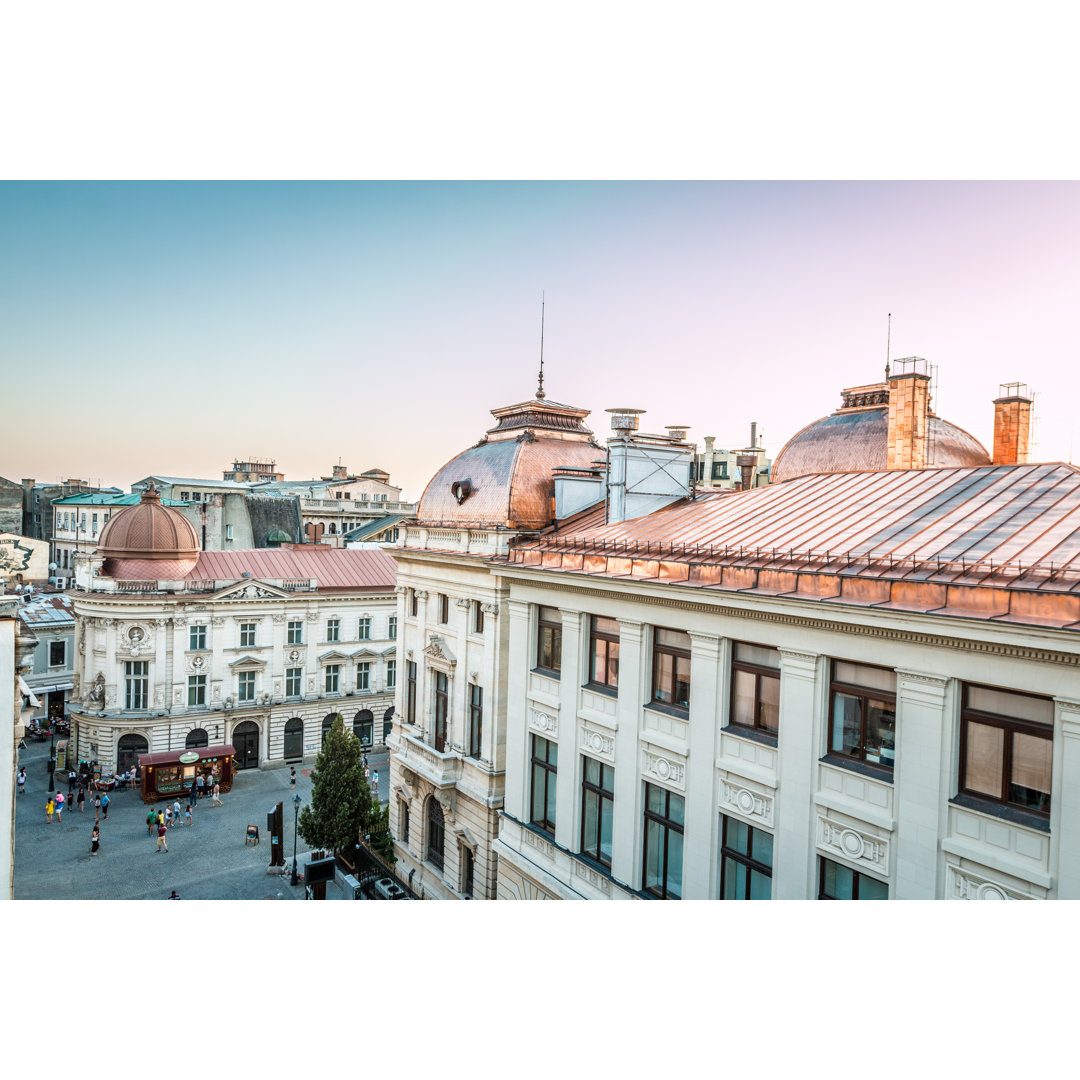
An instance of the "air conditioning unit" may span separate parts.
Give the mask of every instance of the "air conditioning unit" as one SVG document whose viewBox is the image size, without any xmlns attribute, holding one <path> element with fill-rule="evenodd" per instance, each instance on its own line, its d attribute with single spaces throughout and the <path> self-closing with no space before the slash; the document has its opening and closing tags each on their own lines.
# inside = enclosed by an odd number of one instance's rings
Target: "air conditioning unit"
<svg viewBox="0 0 1080 1080">
<path fill-rule="evenodd" d="M 380 899 L 391 900 L 401 900 L 409 898 L 406 893 L 391 877 L 386 877 L 376 881 L 373 888 Z"/>
<path fill-rule="evenodd" d="M 362 892 L 362 887 L 354 875 L 343 875 L 342 882 L 343 891 L 346 899 L 359 900 L 365 899 Z"/>
</svg>

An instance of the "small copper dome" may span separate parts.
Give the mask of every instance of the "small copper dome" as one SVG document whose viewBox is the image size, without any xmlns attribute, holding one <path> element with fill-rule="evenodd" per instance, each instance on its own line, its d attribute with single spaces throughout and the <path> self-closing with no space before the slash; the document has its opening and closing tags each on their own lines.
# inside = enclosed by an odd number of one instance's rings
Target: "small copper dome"
<svg viewBox="0 0 1080 1080">
<path fill-rule="evenodd" d="M 436 473 L 423 492 L 418 509 L 418 524 L 481 528 L 541 529 L 553 521 L 554 469 L 567 466 L 589 467 L 604 454 L 583 422 L 589 411 L 538 399 L 493 410 L 497 423 L 478 444 L 453 458 Z"/>
<path fill-rule="evenodd" d="M 151 484 L 143 492 L 139 503 L 114 513 L 103 528 L 98 545 L 98 553 L 106 558 L 105 572 L 111 576 L 143 577 L 147 575 L 131 573 L 137 564 L 150 563 L 155 572 L 149 576 L 174 578 L 185 576 L 195 565 L 201 550 L 197 532 L 189 520 L 178 510 L 162 505 L 159 491 Z"/>
</svg>

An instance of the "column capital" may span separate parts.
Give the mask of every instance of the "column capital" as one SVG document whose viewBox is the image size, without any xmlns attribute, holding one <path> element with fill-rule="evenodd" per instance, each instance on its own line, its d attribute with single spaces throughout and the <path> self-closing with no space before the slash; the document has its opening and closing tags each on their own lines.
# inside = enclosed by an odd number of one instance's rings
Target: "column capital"
<svg viewBox="0 0 1080 1080">
<path fill-rule="evenodd" d="M 816 677 L 817 665 L 820 654 L 801 652 L 780 648 L 781 660 L 781 676 L 786 676 L 811 680 Z"/>
<path fill-rule="evenodd" d="M 940 704 L 943 700 L 950 680 L 948 677 L 933 675 L 901 669 L 895 669 L 897 678 L 897 691 L 899 697 L 907 699 L 922 698 L 934 704 Z"/>
</svg>

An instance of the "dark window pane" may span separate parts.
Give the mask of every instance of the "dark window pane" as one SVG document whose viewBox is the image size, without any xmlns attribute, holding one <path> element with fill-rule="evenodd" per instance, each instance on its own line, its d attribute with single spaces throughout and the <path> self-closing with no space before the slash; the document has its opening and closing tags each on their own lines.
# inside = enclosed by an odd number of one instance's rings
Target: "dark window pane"
<svg viewBox="0 0 1080 1080">
<path fill-rule="evenodd" d="M 757 829 L 752 830 L 753 840 L 751 855 L 755 861 L 771 867 L 773 855 L 773 835 Z"/>
<path fill-rule="evenodd" d="M 749 899 L 754 900 L 771 900 L 771 877 L 756 871 L 752 870 L 750 874 L 750 890 Z"/>
<path fill-rule="evenodd" d="M 743 822 L 733 818 L 727 818 L 725 843 L 728 848 L 749 856 L 749 842 L 750 827 Z"/>
<path fill-rule="evenodd" d="M 1008 797 L 1010 801 L 1029 808 L 1044 811 L 1049 811 L 1050 799 L 1052 755 L 1052 743 L 1050 739 L 1015 731 L 1012 736 L 1011 772 Z"/>
<path fill-rule="evenodd" d="M 848 755 L 857 755 L 859 750 L 861 716 L 860 699 L 837 693 L 834 698 L 833 711 L 832 751 Z"/>
<path fill-rule="evenodd" d="M 666 889 L 668 898 L 677 899 L 681 898 L 681 890 L 683 863 L 683 834 L 679 831 L 668 829 L 667 834 L 667 862 Z"/>
<path fill-rule="evenodd" d="M 859 900 L 888 900 L 888 888 L 887 884 L 859 874 Z"/>
<path fill-rule="evenodd" d="M 601 817 L 600 822 L 599 855 L 600 861 L 610 866 L 612 857 L 613 804 L 610 799 L 602 798 L 600 802 Z"/>
<path fill-rule="evenodd" d="M 660 824 L 652 820 L 646 820 L 645 827 L 645 863 L 644 886 L 645 890 L 659 891 L 662 886 L 662 830 Z"/>
</svg>

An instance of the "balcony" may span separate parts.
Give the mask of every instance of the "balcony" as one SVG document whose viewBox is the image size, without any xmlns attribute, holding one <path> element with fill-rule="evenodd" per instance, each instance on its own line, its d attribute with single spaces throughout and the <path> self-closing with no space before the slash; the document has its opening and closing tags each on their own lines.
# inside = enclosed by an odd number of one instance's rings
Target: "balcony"
<svg viewBox="0 0 1080 1080">
<path fill-rule="evenodd" d="M 438 787 L 445 787 L 455 784 L 461 777 L 461 757 L 455 752 L 440 752 L 416 736 L 408 734 L 404 729 L 400 729 L 398 757 L 400 764 L 413 770 Z"/>
</svg>

